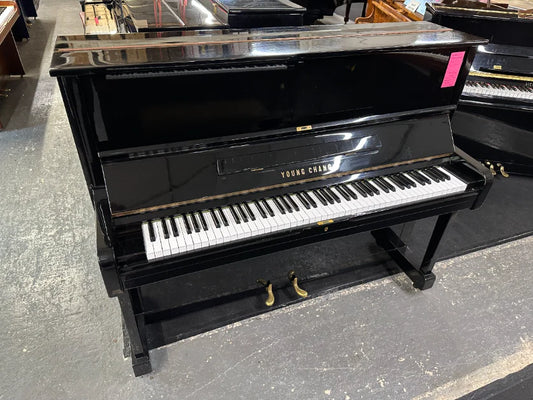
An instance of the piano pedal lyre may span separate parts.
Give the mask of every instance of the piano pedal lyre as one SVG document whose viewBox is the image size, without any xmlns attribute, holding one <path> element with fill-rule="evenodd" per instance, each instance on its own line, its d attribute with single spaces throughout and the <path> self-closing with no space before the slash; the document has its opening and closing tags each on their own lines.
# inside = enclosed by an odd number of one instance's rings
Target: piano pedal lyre
<svg viewBox="0 0 533 400">
<path fill-rule="evenodd" d="M 265 305 L 269 307 L 273 305 L 275 301 L 275 297 L 274 297 L 272 284 L 270 281 L 266 281 L 262 279 L 258 279 L 257 282 L 261 285 L 266 288 L 267 294 L 267 300 L 265 301 Z"/>
<path fill-rule="evenodd" d="M 298 279 L 295 273 L 295 271 L 290 271 L 288 275 L 289 280 L 292 284 L 293 287 L 296 293 L 299 297 L 305 298 L 308 296 L 308 292 L 304 290 L 298 286 Z"/>
<path fill-rule="evenodd" d="M 489 161 L 485 161 L 485 165 L 489 168 L 492 175 L 494 176 L 498 173 L 495 170 L 494 165 Z"/>
<path fill-rule="evenodd" d="M 509 176 L 509 174 L 505 171 L 504 167 L 501 163 L 497 163 L 497 167 L 499 168 L 499 171 L 503 177 L 508 178 Z"/>
</svg>

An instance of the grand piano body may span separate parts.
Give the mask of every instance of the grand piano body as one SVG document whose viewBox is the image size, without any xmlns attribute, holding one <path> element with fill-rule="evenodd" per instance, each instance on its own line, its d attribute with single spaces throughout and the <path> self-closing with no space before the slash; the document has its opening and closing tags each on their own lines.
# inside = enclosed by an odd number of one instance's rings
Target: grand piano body
<svg viewBox="0 0 533 400">
<path fill-rule="evenodd" d="M 100 36 L 98 40 L 81 36 L 60 36 L 57 40 L 50 73 L 58 79 L 95 212 L 100 269 L 109 295 L 119 299 L 136 376 L 151 371 L 148 350 L 213 328 L 342 287 L 358 284 L 352 268 L 342 274 L 330 262 L 310 271 L 306 264 L 290 265 L 258 257 L 360 232 L 371 232 L 376 241 L 421 290 L 431 287 L 436 277 L 432 272 L 435 252 L 449 220 L 457 210 L 480 207 L 493 178 L 484 166 L 453 146 L 450 121 L 480 39 L 426 22 L 398 24 L 216 31 Z M 421 262 L 412 261 L 408 247 L 389 227 L 437 215 L 436 224 Z"/>
<path fill-rule="evenodd" d="M 452 126 L 456 143 L 471 155 L 492 165 L 494 169 L 519 174 L 533 176 L 533 14 L 494 5 L 487 9 L 487 4 L 468 1 L 446 1 L 439 4 L 430 4 L 427 9 L 432 15 L 432 21 L 444 26 L 470 33 L 488 39 L 490 43 L 480 45 L 473 62 L 471 70 L 459 102 L 459 107 L 452 120 Z"/>
<path fill-rule="evenodd" d="M 288 0 L 159 0 L 152 1 L 141 0 L 84 0 L 81 7 L 86 14 L 86 34 L 114 33 L 121 32 L 152 32 L 218 28 L 247 28 L 293 26 L 298 26 L 311 24 L 325 15 L 333 15 L 335 8 L 341 4 L 342 0 L 298 0 L 293 2 Z M 94 16 L 101 16 L 100 20 Z M 108 19 L 113 24 L 108 24 Z"/>
</svg>

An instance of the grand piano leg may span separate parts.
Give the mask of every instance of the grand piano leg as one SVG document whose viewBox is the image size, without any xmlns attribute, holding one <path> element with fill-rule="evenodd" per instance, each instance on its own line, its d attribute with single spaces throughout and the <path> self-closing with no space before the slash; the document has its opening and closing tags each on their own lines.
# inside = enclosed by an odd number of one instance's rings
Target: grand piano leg
<svg viewBox="0 0 533 400">
<path fill-rule="evenodd" d="M 434 256 L 443 235 L 450 220 L 454 213 L 447 213 L 439 216 L 437 220 L 426 250 L 419 267 L 413 261 L 413 257 L 410 250 L 396 234 L 389 228 L 372 231 L 372 234 L 376 240 L 377 244 L 388 252 L 389 254 L 412 281 L 414 287 L 423 290 L 428 289 L 432 287 L 436 279 L 435 275 L 431 272 L 434 264 Z"/>
<path fill-rule="evenodd" d="M 135 290 L 129 290 L 117 296 L 118 298 L 122 313 L 124 323 L 127 333 L 129 341 L 133 368 L 135 376 L 140 376 L 151 372 L 152 368 L 147 345 L 143 317 L 135 317 L 135 305 L 138 304 L 139 299 Z"/>
</svg>

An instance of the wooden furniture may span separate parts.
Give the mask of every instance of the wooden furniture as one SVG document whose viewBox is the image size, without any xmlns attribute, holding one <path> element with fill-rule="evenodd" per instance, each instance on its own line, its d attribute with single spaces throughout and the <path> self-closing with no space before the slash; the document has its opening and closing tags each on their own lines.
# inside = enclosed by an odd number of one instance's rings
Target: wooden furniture
<svg viewBox="0 0 533 400">
<path fill-rule="evenodd" d="M 12 34 L 11 29 L 19 16 L 19 11 L 15 1 L 0 1 L 0 80 L 3 76 L 16 75 L 24 75 L 24 69 Z M 8 96 L 0 87 L 0 99 Z M 0 129 L 3 128 L 1 121 L 0 122 Z"/>
<path fill-rule="evenodd" d="M 368 0 L 367 6 L 365 12 L 365 16 L 363 17 L 356 18 L 355 23 L 370 23 L 393 22 L 399 22 L 420 21 L 424 18 L 421 14 L 408 10 L 403 3 L 403 0 L 399 1 L 391 0 L 376 0 L 378 1 Z"/>
</svg>

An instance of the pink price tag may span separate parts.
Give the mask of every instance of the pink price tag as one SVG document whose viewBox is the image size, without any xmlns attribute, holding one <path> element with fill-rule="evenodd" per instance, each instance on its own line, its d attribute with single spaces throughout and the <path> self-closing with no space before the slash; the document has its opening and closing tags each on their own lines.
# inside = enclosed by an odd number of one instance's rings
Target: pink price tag
<svg viewBox="0 0 533 400">
<path fill-rule="evenodd" d="M 461 52 L 455 52 L 451 53 L 442 83 L 441 88 L 453 87 L 455 84 L 460 71 L 465 54 L 465 50 Z"/>
</svg>

